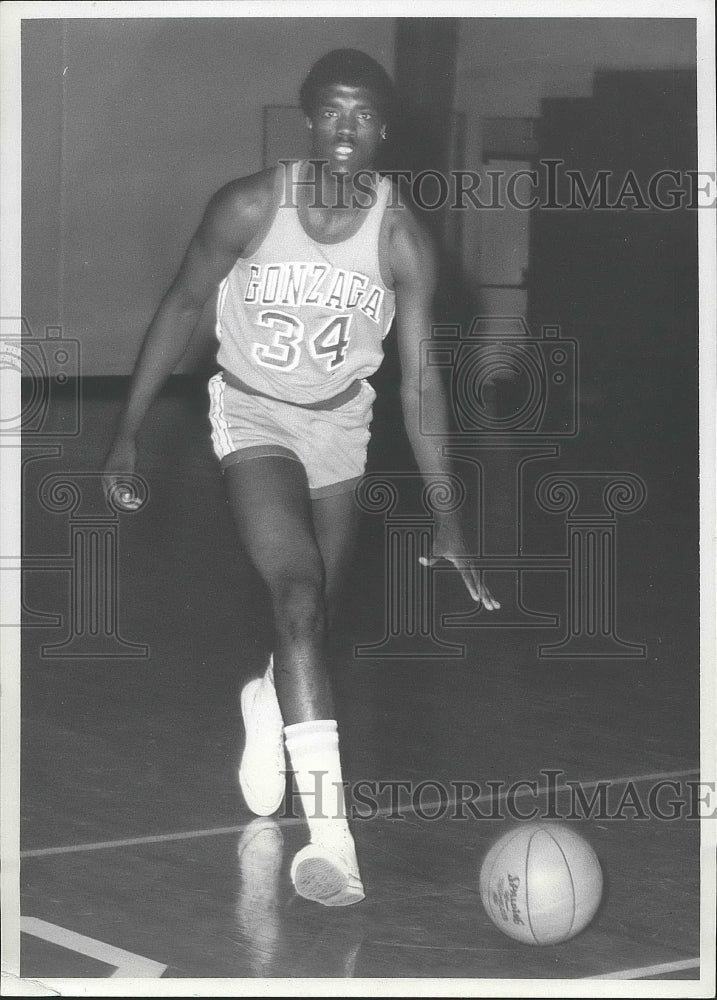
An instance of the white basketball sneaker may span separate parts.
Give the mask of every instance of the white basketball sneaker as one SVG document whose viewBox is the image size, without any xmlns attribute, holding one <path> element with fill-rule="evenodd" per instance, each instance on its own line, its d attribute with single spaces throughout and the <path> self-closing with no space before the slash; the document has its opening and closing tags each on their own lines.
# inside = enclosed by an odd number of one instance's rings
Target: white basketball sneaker
<svg viewBox="0 0 717 1000">
<path fill-rule="evenodd" d="M 269 816 L 279 808 L 284 797 L 286 780 L 286 766 L 283 735 L 283 721 L 273 685 L 266 677 L 252 679 L 241 691 L 241 707 L 246 736 L 245 745 L 241 759 L 238 774 L 242 794 L 250 810 L 260 816 Z"/>
<path fill-rule="evenodd" d="M 346 906 L 362 901 L 365 897 L 364 889 L 355 859 L 355 853 L 352 843 L 349 851 L 342 851 L 311 843 L 300 850 L 293 860 L 290 873 L 292 881 L 298 894 L 304 898 L 329 906 Z"/>
</svg>

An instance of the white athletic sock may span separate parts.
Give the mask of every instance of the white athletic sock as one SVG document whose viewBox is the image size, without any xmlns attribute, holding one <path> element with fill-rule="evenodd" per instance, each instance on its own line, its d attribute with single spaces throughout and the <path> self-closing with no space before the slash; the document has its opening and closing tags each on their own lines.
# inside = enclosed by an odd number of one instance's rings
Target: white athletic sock
<svg viewBox="0 0 717 1000">
<path fill-rule="evenodd" d="M 344 858 L 352 871 L 358 876 L 358 867 L 353 839 L 347 823 L 340 757 L 337 724 L 335 720 L 315 720 L 284 727 L 286 745 L 303 808 L 309 827 L 311 843 L 339 852 Z"/>
</svg>

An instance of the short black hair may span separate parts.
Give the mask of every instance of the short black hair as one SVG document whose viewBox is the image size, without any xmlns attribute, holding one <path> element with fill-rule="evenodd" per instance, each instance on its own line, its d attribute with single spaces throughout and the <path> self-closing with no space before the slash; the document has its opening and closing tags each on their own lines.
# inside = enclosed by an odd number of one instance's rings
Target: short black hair
<svg viewBox="0 0 717 1000">
<path fill-rule="evenodd" d="M 359 50 L 347 48 L 333 50 L 324 55 L 313 65 L 301 86 L 299 96 L 302 109 L 306 115 L 310 116 L 315 108 L 318 92 L 325 87 L 335 84 L 342 84 L 348 86 L 364 87 L 371 90 L 377 97 L 380 111 L 386 119 L 390 117 L 394 102 L 395 94 L 393 82 L 386 71 L 376 60 Z"/>
</svg>

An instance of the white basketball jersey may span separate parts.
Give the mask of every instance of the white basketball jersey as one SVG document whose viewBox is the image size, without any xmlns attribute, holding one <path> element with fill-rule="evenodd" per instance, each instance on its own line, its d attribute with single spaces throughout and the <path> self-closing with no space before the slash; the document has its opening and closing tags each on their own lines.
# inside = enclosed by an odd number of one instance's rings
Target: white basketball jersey
<svg viewBox="0 0 717 1000">
<path fill-rule="evenodd" d="M 375 204 L 358 212 L 357 227 L 349 237 L 338 242 L 319 242 L 306 233 L 298 207 L 296 194 L 300 163 L 287 164 L 287 186 L 278 176 L 275 188 L 275 213 L 269 229 L 259 246 L 248 257 L 239 258 L 220 286 L 217 309 L 218 363 L 257 391 L 279 399 L 306 404 L 328 399 L 347 389 L 353 382 L 374 373 L 383 359 L 382 343 L 395 314 L 395 293 L 382 280 L 379 256 L 379 234 L 391 187 L 390 179 L 382 178 L 373 192 Z M 276 168 L 283 177 L 284 166 Z"/>
</svg>

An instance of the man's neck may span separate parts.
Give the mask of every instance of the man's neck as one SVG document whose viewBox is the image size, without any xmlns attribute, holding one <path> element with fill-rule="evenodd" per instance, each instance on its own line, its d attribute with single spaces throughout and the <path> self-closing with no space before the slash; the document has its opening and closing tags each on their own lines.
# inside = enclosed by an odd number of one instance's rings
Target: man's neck
<svg viewBox="0 0 717 1000">
<path fill-rule="evenodd" d="M 327 210 L 333 209 L 344 210 L 359 209 L 368 202 L 368 191 L 374 187 L 377 179 L 375 171 L 369 167 L 362 168 L 354 174 L 344 171 L 331 170 L 329 163 L 309 160 L 308 171 L 304 179 L 312 180 L 317 177 L 313 189 L 301 184 L 299 191 L 301 201 L 308 209 Z"/>
</svg>

